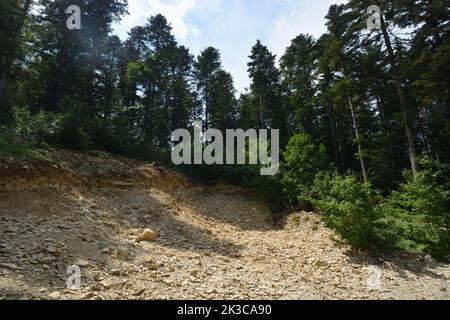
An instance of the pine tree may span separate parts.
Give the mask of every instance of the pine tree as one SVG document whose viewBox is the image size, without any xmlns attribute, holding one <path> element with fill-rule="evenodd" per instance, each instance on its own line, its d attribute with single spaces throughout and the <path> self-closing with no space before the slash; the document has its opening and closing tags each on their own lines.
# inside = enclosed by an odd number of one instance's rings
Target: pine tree
<svg viewBox="0 0 450 320">
<path fill-rule="evenodd" d="M 232 75 L 225 71 L 220 70 L 213 76 L 211 98 L 210 120 L 210 124 L 212 128 L 218 129 L 225 133 L 226 129 L 232 129 L 236 127 L 237 109 L 237 102 L 235 96 L 235 91 Z"/>
<path fill-rule="evenodd" d="M 210 126 L 210 117 L 212 102 L 212 92 L 213 80 L 215 75 L 221 68 L 221 63 L 220 52 L 216 49 L 212 47 L 207 47 L 198 57 L 194 64 L 194 74 L 198 89 L 202 98 L 204 107 L 204 124 L 206 131 Z"/>
<path fill-rule="evenodd" d="M 390 24 L 395 24 L 395 17 L 399 10 L 393 3 L 386 1 L 377 1 L 381 11 L 380 15 L 381 37 L 385 45 L 387 54 L 387 60 L 390 65 L 390 71 L 394 80 L 395 89 L 399 103 L 400 113 L 402 117 L 405 135 L 407 140 L 408 150 L 412 172 L 416 176 L 418 169 L 416 144 L 411 122 L 411 116 L 405 95 L 403 76 L 399 68 L 398 56 L 394 50 L 391 38 L 389 34 L 388 28 Z M 365 0 L 352 0 L 346 5 L 352 13 L 353 20 L 350 29 L 352 33 L 365 31 L 365 18 L 367 18 L 367 8 L 375 3 Z"/>
<path fill-rule="evenodd" d="M 288 98 L 289 113 L 288 117 L 292 119 L 289 123 L 291 134 L 298 130 L 307 134 L 315 139 L 317 138 L 316 130 L 317 126 L 317 119 L 315 97 L 316 90 L 315 85 L 315 75 L 317 67 L 317 54 L 315 41 L 310 35 L 300 35 L 293 40 L 283 56 L 280 64 L 284 87 Z"/>
<path fill-rule="evenodd" d="M 258 98 L 258 108 L 259 124 L 260 128 L 265 128 L 279 125 L 281 121 L 277 121 L 281 116 L 281 108 L 279 96 L 280 74 L 279 70 L 275 67 L 276 61 L 275 62 L 276 56 L 271 53 L 266 46 L 262 45 L 261 41 L 257 39 L 257 42 L 251 51 L 250 60 L 248 64 L 248 69 L 249 75 L 252 81 L 251 86 L 252 94 Z"/>
</svg>

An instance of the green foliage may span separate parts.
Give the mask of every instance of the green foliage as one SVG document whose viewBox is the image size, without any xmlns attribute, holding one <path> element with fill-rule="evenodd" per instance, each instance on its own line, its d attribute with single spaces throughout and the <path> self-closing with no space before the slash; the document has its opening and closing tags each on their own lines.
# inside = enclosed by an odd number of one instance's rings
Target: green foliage
<svg viewBox="0 0 450 320">
<path fill-rule="evenodd" d="M 256 175 L 249 184 L 249 186 L 254 193 L 259 198 L 267 202 L 271 209 L 273 213 L 278 213 L 285 208 L 287 200 L 284 192 L 283 191 L 282 184 L 278 176 L 264 176 Z"/>
<path fill-rule="evenodd" d="M 108 149 L 112 152 L 116 154 L 127 155 L 132 155 L 136 156 L 136 147 L 137 143 L 133 128 L 130 124 L 126 115 L 126 111 L 120 110 L 118 116 L 112 120 L 112 128 L 109 139 L 108 144 Z"/>
<path fill-rule="evenodd" d="M 57 131 L 59 127 L 59 120 L 52 114 L 41 110 L 35 114 L 32 114 L 27 108 L 23 107 L 21 108 L 14 108 L 14 118 L 16 127 L 16 131 L 20 137 L 32 146 L 39 147 L 43 147 L 44 143 L 48 141 Z"/>
<path fill-rule="evenodd" d="M 77 106 L 73 105 L 69 110 L 71 110 L 62 115 L 61 120 L 61 127 L 59 133 L 59 144 L 63 147 L 76 150 L 85 151 L 91 149 L 93 143 L 92 139 L 88 133 L 87 128 L 89 122 L 83 114 L 82 106 Z"/>
<path fill-rule="evenodd" d="M 10 127 L 2 126 L 0 129 L 0 159 L 5 158 L 12 156 L 25 157 L 25 158 L 29 157 L 32 153 L 32 149 L 29 144 L 24 141 L 17 133 L 14 129 Z"/>
<path fill-rule="evenodd" d="M 181 167 L 182 171 L 196 179 L 203 181 L 207 181 L 211 182 L 218 181 L 224 181 L 232 184 L 241 185 L 246 185 L 258 174 L 257 170 L 258 168 L 254 166 L 240 165 L 208 165 L 204 164 L 202 165 L 182 165 Z"/>
<path fill-rule="evenodd" d="M 335 230 L 352 244 L 359 246 L 367 246 L 374 243 L 377 237 L 376 232 L 378 215 L 376 206 L 380 198 L 378 194 L 373 188 L 370 183 L 361 183 L 354 175 L 350 174 L 343 176 L 337 173 L 322 173 L 317 175 L 314 181 L 311 193 L 311 200 L 315 207 L 320 211 L 327 226 Z"/>
<path fill-rule="evenodd" d="M 221 181 L 236 185 L 248 187 L 255 197 L 267 203 L 273 213 L 280 213 L 286 206 L 287 201 L 279 176 L 260 176 L 260 167 L 256 165 L 183 165 L 175 168 L 195 179 L 205 182 L 210 183 Z"/>
<path fill-rule="evenodd" d="M 399 190 L 394 192 L 380 204 L 379 209 L 381 216 L 380 222 L 384 226 L 380 230 L 381 235 L 389 245 L 397 247 L 404 250 L 429 253 L 438 256 L 449 256 L 450 252 L 450 197 L 449 168 L 446 166 L 439 170 L 435 171 L 426 170 L 419 173 L 417 177 L 413 178 L 409 172 L 405 174 L 405 182 L 401 184 Z"/>
<path fill-rule="evenodd" d="M 281 167 L 282 183 L 285 192 L 291 201 L 295 202 L 300 201 L 300 202 L 310 200 L 309 192 L 317 173 L 327 170 L 329 167 L 324 146 L 315 144 L 313 142 L 309 136 L 305 134 L 297 134 L 291 138 L 283 154 L 284 162 Z"/>
<path fill-rule="evenodd" d="M 286 50 L 285 54 L 281 57 L 280 66 L 283 78 L 283 85 L 288 93 L 286 107 L 287 112 L 295 121 L 289 122 L 289 131 L 294 132 L 299 128 L 312 137 L 316 137 L 317 130 L 316 121 L 317 111 L 315 97 L 315 85 L 314 83 L 317 64 L 317 50 L 315 41 L 312 36 L 302 34 L 291 41 L 291 45 Z"/>
<path fill-rule="evenodd" d="M 272 54 L 266 46 L 262 44 L 260 40 L 258 40 L 251 50 L 250 61 L 247 63 L 249 76 L 251 80 L 250 88 L 252 97 L 251 102 L 251 107 L 254 111 L 248 114 L 256 115 L 256 119 L 251 120 L 257 125 L 256 128 L 276 128 L 280 130 L 280 143 L 283 147 L 289 139 L 287 131 L 287 117 L 285 108 L 282 102 L 281 89 L 281 74 L 276 65 L 276 55 Z"/>
<path fill-rule="evenodd" d="M 337 173 L 319 173 L 316 177 L 309 193 L 310 200 L 316 209 L 320 211 L 327 226 L 333 229 L 352 244 L 359 246 L 377 245 L 412 252 L 424 252 L 440 257 L 448 257 L 450 252 L 450 178 L 448 166 L 428 161 L 422 163 L 423 169 L 415 179 L 410 172 L 405 173 L 405 182 L 401 184 L 399 189 L 386 198 L 381 198 L 380 194 L 368 183 L 362 183 L 352 174 L 344 176 Z"/>
</svg>

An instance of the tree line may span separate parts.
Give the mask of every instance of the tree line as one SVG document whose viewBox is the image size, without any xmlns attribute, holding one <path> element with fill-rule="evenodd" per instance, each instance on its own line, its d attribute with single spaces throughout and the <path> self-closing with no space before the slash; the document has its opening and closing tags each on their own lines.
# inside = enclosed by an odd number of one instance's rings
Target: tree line
<svg viewBox="0 0 450 320">
<path fill-rule="evenodd" d="M 450 159 L 450 7 L 446 0 L 425 0 L 379 1 L 351 0 L 344 4 L 331 6 L 326 16 L 327 32 L 317 39 L 307 34 L 297 36 L 279 59 L 259 39 L 249 51 L 247 71 L 251 80 L 249 88 L 238 96 L 230 73 L 223 68 L 219 49 L 207 47 L 197 56 L 192 55 L 188 48 L 178 43 L 166 18 L 160 14 L 149 17 L 145 25 L 131 28 L 125 41 L 113 34 L 112 27 L 127 11 L 127 0 L 91 1 L 87 0 L 33 1 L 3 0 L 0 5 L 3 18 L 0 22 L 0 99 L 2 135 L 9 138 L 17 132 L 29 143 L 52 145 L 80 150 L 99 149 L 133 157 L 156 159 L 170 151 L 170 133 L 177 128 L 191 128 L 195 120 L 202 120 L 204 128 L 280 129 L 281 146 L 284 151 L 284 172 L 278 181 L 289 203 L 318 202 L 308 198 L 318 175 L 331 169 L 342 178 L 350 172 L 356 181 L 370 184 L 385 196 L 405 187 L 404 169 L 408 169 L 413 179 L 409 182 L 419 181 L 423 170 L 436 174 Z M 68 30 L 66 8 L 75 4 L 81 8 L 83 27 L 79 30 Z M 367 30 L 367 8 L 374 4 L 381 8 L 380 30 Z M 437 230 L 448 232 L 448 208 L 445 208 Z M 248 182 L 259 177 L 247 177 L 252 168 L 244 167 L 235 172 Z M 348 181 L 335 177 L 334 182 L 346 189 Z M 265 193 L 277 193 L 265 183 Z M 207 175 L 213 175 L 214 170 L 206 169 Z M 7 138 L 2 138 L 6 150 Z M 444 207 L 448 205 L 448 195 Z"/>
</svg>

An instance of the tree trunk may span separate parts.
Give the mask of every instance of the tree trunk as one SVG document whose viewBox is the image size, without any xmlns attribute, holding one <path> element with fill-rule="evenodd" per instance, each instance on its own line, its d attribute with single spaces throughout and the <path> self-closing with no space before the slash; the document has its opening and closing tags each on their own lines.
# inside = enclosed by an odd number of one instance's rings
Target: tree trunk
<svg viewBox="0 0 450 320">
<path fill-rule="evenodd" d="M 344 151 L 342 145 L 341 133 L 340 132 L 339 124 L 335 117 L 333 117 L 334 119 L 334 125 L 336 129 L 336 136 L 338 144 L 339 155 L 341 160 L 342 170 L 342 172 L 345 172 L 347 168 L 346 167 L 346 161 L 344 155 Z"/>
<path fill-rule="evenodd" d="M 367 173 L 365 164 L 362 152 L 362 150 L 359 133 L 359 129 L 358 127 L 356 115 L 351 98 L 348 95 L 348 100 L 351 111 L 354 129 L 357 142 L 359 157 L 361 165 L 363 175 L 365 183 L 366 182 L 368 182 Z"/>
<path fill-rule="evenodd" d="M 425 131 L 424 126 L 420 112 L 418 112 L 418 117 L 417 117 L 420 130 L 420 134 L 423 145 L 424 146 L 427 157 L 427 159 L 431 159 L 431 148 L 427 140 L 427 136 Z"/>
<path fill-rule="evenodd" d="M 336 131 L 337 131 L 335 123 L 334 116 L 332 111 L 332 107 L 328 104 L 327 105 L 327 109 L 330 127 L 331 136 L 332 140 L 336 163 L 341 172 L 343 169 L 343 165 L 341 162 L 338 145 L 338 140 Z"/>
<path fill-rule="evenodd" d="M 209 128 L 209 114 L 210 102 L 209 104 L 210 94 L 209 96 L 210 90 L 209 77 L 206 77 L 205 86 L 205 130 L 208 130 Z"/>
<path fill-rule="evenodd" d="M 380 100 L 377 96 L 376 101 L 377 99 L 377 107 L 382 125 L 384 130 L 385 131 L 388 145 L 389 155 L 392 172 L 396 172 L 397 170 L 397 165 L 395 159 L 395 153 L 392 141 L 392 136 L 390 131 L 389 128 L 388 122 L 387 115 L 383 107 L 381 105 Z"/>
<path fill-rule="evenodd" d="M 263 105 L 262 89 L 260 86 L 259 95 L 259 102 L 260 116 L 261 128 L 262 130 L 265 126 L 264 127 L 264 122 Z"/>
<path fill-rule="evenodd" d="M 418 168 L 416 152 L 416 148 L 412 131 L 409 122 L 409 113 L 406 104 L 401 83 L 400 73 L 398 68 L 396 59 L 388 33 L 386 25 L 383 14 L 380 15 L 381 27 L 383 36 L 387 49 L 389 59 L 393 71 L 396 89 L 400 105 L 401 113 L 404 125 L 405 132 L 407 139 L 409 155 L 410 155 L 411 169 L 415 178 L 417 176 Z"/>
</svg>

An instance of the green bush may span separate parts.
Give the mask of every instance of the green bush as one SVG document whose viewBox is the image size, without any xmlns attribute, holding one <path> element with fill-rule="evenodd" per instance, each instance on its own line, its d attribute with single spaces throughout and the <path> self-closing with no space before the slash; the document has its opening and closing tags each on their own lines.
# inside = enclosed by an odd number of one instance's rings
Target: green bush
<svg viewBox="0 0 450 320">
<path fill-rule="evenodd" d="M 42 147 L 55 133 L 59 127 L 59 122 L 55 116 L 42 110 L 34 114 L 26 108 L 14 108 L 14 120 L 16 128 L 16 131 L 20 136 L 24 140 L 31 145 L 37 147 Z"/>
<path fill-rule="evenodd" d="M 286 202 L 286 198 L 282 188 L 281 182 L 278 178 L 278 176 L 264 176 L 256 175 L 249 184 L 249 186 L 254 193 L 260 198 L 268 203 L 273 213 L 279 213 L 285 206 Z"/>
<path fill-rule="evenodd" d="M 5 158 L 11 156 L 28 157 L 32 152 L 30 145 L 20 137 L 14 129 L 10 127 L 2 126 L 0 129 L 0 158 Z"/>
<path fill-rule="evenodd" d="M 78 113 L 74 112 L 70 112 L 62 116 L 61 125 L 61 129 L 59 132 L 59 141 L 61 146 L 67 148 L 75 150 L 84 151 L 91 149 L 93 143 L 91 138 L 86 129 L 86 124 L 82 117 Z"/>
<path fill-rule="evenodd" d="M 319 173 L 315 179 L 310 194 L 310 200 L 314 205 L 320 211 L 327 226 L 333 229 L 337 232 L 344 238 L 348 240 L 350 244 L 358 246 L 367 246 L 374 243 L 377 237 L 376 235 L 378 215 L 376 209 L 377 204 L 380 198 L 379 194 L 374 190 L 370 183 L 365 183 L 358 181 L 354 175 L 350 174 L 346 176 L 342 176 L 337 173 Z"/>
<path fill-rule="evenodd" d="M 384 227 L 380 229 L 380 236 L 389 244 L 403 250 L 428 253 L 440 257 L 450 256 L 450 212 L 449 197 L 450 189 L 448 167 L 444 169 L 434 169 L 426 168 L 421 172 L 414 179 L 410 173 L 405 173 L 405 182 L 401 184 L 399 191 L 394 192 L 380 204 L 378 209 L 381 216 L 380 221 Z"/>
<path fill-rule="evenodd" d="M 329 167 L 326 155 L 325 146 L 314 144 L 310 137 L 305 134 L 297 134 L 291 138 L 283 155 L 284 161 L 281 166 L 281 179 L 284 191 L 292 202 L 306 202 L 310 199 L 309 192 L 315 177 L 319 172 L 328 170 Z"/>
</svg>

